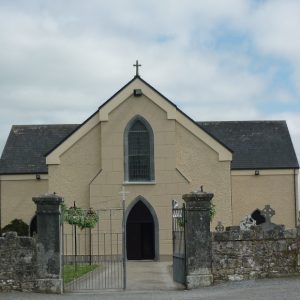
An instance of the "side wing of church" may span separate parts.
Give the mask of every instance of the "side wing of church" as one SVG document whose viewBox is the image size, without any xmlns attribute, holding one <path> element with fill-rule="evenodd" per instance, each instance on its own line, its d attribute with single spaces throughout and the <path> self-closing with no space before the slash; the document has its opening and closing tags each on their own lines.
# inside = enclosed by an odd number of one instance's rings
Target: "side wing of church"
<svg viewBox="0 0 300 300">
<path fill-rule="evenodd" d="M 71 206 L 75 200 L 79 207 L 99 209 L 121 207 L 119 191 L 124 185 L 129 193 L 126 199 L 126 216 L 135 210 L 141 214 L 149 212 L 155 221 L 156 258 L 172 254 L 171 217 L 171 200 L 182 201 L 181 196 L 203 185 L 205 190 L 215 194 L 213 201 L 216 206 L 216 215 L 213 222 L 222 221 L 225 226 L 238 224 L 243 217 L 251 213 L 257 208 L 261 209 L 268 203 L 277 211 L 273 221 L 293 228 L 296 224 L 298 171 L 299 166 L 285 121 L 221 122 L 195 122 L 140 77 L 137 76 L 107 101 L 88 119 L 83 124 L 13 126 L 0 161 L 1 228 L 15 218 L 20 218 L 30 224 L 35 212 L 32 197 L 42 193 L 55 192 L 64 197 L 67 206 Z"/>
</svg>

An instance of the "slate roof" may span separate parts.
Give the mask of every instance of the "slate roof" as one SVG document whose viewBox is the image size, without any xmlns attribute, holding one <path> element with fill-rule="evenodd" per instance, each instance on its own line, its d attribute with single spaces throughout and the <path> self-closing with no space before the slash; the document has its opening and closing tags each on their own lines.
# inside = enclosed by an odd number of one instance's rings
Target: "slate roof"
<svg viewBox="0 0 300 300">
<path fill-rule="evenodd" d="M 231 149 L 233 150 L 233 157 L 231 169 L 235 170 L 244 169 L 270 169 L 293 168 L 299 168 L 299 166 L 292 142 L 290 136 L 287 125 L 285 121 L 229 121 L 225 122 L 196 122 L 212 135 L 219 139 Z"/>
<path fill-rule="evenodd" d="M 297 159 L 289 133 L 287 126 L 285 121 L 230 121 L 226 122 L 197 122 L 198 125 L 211 135 L 216 138 L 229 148 L 233 150 L 233 159 L 231 167 L 233 170 L 252 169 L 268 169 L 291 168 L 299 168 Z M 63 124 L 61 125 L 14 125 L 11 130 L 0 160 L 0 174 L 25 174 L 48 173 L 45 156 L 48 153 L 69 136 L 80 124 Z"/>
<path fill-rule="evenodd" d="M 48 169 L 46 165 L 46 159 L 44 155 L 78 127 L 78 124 L 64 124 L 60 125 L 13 125 L 2 154 L 0 161 L 0 174 L 25 174 L 48 173 Z"/>
</svg>

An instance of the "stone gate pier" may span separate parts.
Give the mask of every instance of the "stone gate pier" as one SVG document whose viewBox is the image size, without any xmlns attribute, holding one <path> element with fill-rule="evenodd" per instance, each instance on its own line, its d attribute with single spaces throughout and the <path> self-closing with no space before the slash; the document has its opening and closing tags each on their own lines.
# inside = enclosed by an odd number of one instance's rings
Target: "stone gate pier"
<svg viewBox="0 0 300 300">
<path fill-rule="evenodd" d="M 47 194 L 37 197 L 33 197 L 33 201 L 37 207 L 37 252 L 37 288 L 41 291 L 47 291 L 57 293 L 62 293 L 63 289 L 61 249 L 62 242 L 61 229 L 61 205 L 63 202 L 63 198 L 55 194 Z"/>
<path fill-rule="evenodd" d="M 9 232 L 0 237 L 0 291 L 25 291 L 30 292 L 63 293 L 63 285 L 61 259 L 61 230 L 60 226 L 61 222 L 61 208 L 62 198 L 54 194 L 47 194 L 38 197 L 34 197 L 33 200 L 37 206 L 37 237 L 17 236 L 17 232 Z"/>
<path fill-rule="evenodd" d="M 186 285 L 188 289 L 196 288 L 227 281 L 247 280 L 252 279 L 291 276 L 300 275 L 300 225 L 296 228 L 286 229 L 284 225 L 278 225 L 271 222 L 271 218 L 275 215 L 275 210 L 268 204 L 260 211 L 265 218 L 265 222 L 261 224 L 253 226 L 231 226 L 225 228 L 219 221 L 215 232 L 210 233 L 210 217 L 211 201 L 213 197 L 212 193 L 204 192 L 202 188 L 199 190 L 182 196 L 186 204 L 185 233 L 186 277 Z"/>
<path fill-rule="evenodd" d="M 186 245 L 186 274 L 187 272 L 186 284 L 188 289 L 212 285 L 213 279 L 211 268 L 212 261 L 211 252 L 210 216 L 211 202 L 214 195 L 203 191 L 202 186 L 200 190 L 183 195 L 183 198 L 186 203 L 186 225 L 185 229 Z"/>
</svg>

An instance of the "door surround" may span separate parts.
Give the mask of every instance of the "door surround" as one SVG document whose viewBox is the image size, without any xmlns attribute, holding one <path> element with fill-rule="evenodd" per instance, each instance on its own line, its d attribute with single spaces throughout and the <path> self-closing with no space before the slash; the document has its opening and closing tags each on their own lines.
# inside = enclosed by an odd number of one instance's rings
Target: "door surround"
<svg viewBox="0 0 300 300">
<path fill-rule="evenodd" d="M 125 232 L 127 232 L 127 227 L 126 229 L 127 224 L 127 220 L 130 213 L 133 207 L 140 201 L 147 207 L 153 218 L 154 226 L 154 261 L 158 261 L 159 259 L 159 224 L 157 216 L 155 211 L 153 207 L 143 196 L 139 195 L 130 203 L 126 209 L 125 214 Z"/>
</svg>

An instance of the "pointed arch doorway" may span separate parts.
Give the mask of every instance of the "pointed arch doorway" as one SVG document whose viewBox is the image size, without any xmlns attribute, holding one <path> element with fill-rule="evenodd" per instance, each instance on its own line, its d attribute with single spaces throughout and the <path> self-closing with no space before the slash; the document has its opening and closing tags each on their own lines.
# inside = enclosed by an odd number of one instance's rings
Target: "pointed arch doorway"
<svg viewBox="0 0 300 300">
<path fill-rule="evenodd" d="M 146 259 L 157 260 L 158 258 L 158 222 L 157 217 L 153 208 L 144 198 L 139 197 L 127 208 L 126 221 L 126 251 L 128 260 L 148 260 Z"/>
</svg>

